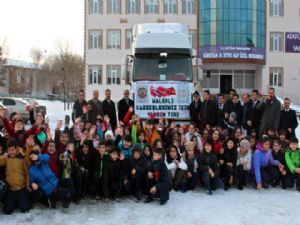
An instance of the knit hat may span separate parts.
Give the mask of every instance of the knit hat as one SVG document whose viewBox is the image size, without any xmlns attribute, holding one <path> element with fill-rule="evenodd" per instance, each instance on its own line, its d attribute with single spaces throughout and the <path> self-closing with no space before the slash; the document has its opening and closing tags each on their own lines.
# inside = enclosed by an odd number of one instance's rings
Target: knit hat
<svg viewBox="0 0 300 225">
<path fill-rule="evenodd" d="M 235 121 L 237 117 L 237 116 L 236 112 L 231 112 L 230 114 L 230 118 L 231 116 Z"/>
<path fill-rule="evenodd" d="M 109 130 L 105 132 L 105 138 L 107 136 L 111 136 L 112 140 L 116 139 L 115 138 L 113 133 L 112 130 Z"/>
<path fill-rule="evenodd" d="M 141 153 L 142 152 L 142 148 L 141 148 L 140 144 L 137 143 L 133 146 L 132 151 L 132 152 L 137 151 L 139 151 Z"/>
<path fill-rule="evenodd" d="M 250 144 L 248 140 L 245 139 L 241 141 L 240 144 L 241 147 L 245 147 L 247 151 L 250 150 Z"/>
</svg>

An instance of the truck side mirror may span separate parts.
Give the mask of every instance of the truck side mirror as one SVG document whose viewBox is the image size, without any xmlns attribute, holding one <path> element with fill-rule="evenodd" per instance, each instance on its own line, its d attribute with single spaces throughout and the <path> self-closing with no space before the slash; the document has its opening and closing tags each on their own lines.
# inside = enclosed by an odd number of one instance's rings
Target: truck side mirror
<svg viewBox="0 0 300 225">
<path fill-rule="evenodd" d="M 132 64 L 133 60 L 133 56 L 131 55 L 127 55 L 123 60 L 122 66 L 121 79 L 125 81 L 125 83 L 130 83 L 131 81 L 130 77 L 131 73 L 131 71 L 129 71 L 130 65 Z"/>
</svg>

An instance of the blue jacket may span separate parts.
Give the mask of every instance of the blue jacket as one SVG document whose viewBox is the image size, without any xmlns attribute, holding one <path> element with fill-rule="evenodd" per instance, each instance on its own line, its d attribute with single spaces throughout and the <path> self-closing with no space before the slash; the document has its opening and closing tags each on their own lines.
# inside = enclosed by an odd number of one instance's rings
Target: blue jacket
<svg viewBox="0 0 300 225">
<path fill-rule="evenodd" d="M 278 160 L 274 160 L 272 154 L 272 150 L 270 149 L 267 151 L 263 150 L 262 146 L 259 143 L 256 147 L 257 150 L 255 152 L 253 156 L 252 164 L 252 168 L 254 171 L 256 182 L 258 184 L 262 182 L 260 169 L 265 167 L 269 165 L 278 165 L 280 162 Z"/>
<path fill-rule="evenodd" d="M 38 164 L 33 164 L 31 165 L 29 170 L 30 184 L 35 183 L 36 183 L 46 196 L 48 196 L 56 189 L 58 182 L 58 180 L 54 173 L 51 170 L 48 164 L 50 157 L 48 154 L 43 154 L 39 155 L 38 160 L 41 162 Z"/>
<path fill-rule="evenodd" d="M 118 145 L 118 147 L 123 155 L 125 156 L 125 159 L 130 159 L 132 156 L 132 148 L 125 148 L 122 140 Z"/>
</svg>

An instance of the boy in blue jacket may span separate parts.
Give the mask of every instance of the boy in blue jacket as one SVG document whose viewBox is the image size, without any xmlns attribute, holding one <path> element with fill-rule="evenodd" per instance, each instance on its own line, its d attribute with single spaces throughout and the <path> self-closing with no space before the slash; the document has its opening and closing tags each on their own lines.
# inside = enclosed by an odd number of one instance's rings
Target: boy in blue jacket
<svg viewBox="0 0 300 225">
<path fill-rule="evenodd" d="M 153 152 L 153 159 L 151 167 L 148 173 L 147 188 L 148 186 L 148 195 L 146 200 L 144 201 L 147 203 L 153 201 L 154 197 L 159 198 L 160 200 L 160 204 L 163 205 L 169 200 L 169 193 L 168 174 L 168 170 L 165 163 L 163 159 L 164 151 L 160 148 L 156 148 Z"/>
<path fill-rule="evenodd" d="M 58 179 L 55 175 L 51 170 L 48 164 L 50 157 L 48 154 L 40 154 L 41 151 L 38 145 L 35 145 L 29 156 L 32 163 L 29 172 L 30 183 L 32 190 L 31 197 L 33 201 L 42 201 L 46 199 L 48 204 L 50 208 L 56 208 L 56 200 L 63 200 L 63 207 L 68 209 L 71 199 L 72 195 L 70 190 L 66 188 L 63 188 L 58 185 Z"/>
</svg>

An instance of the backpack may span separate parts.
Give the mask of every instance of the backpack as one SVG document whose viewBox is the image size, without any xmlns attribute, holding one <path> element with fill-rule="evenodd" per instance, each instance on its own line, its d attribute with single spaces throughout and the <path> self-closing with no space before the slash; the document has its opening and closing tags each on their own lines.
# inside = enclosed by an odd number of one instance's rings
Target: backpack
<svg viewBox="0 0 300 225">
<path fill-rule="evenodd" d="M 0 200 L 3 198 L 7 190 L 7 185 L 5 181 L 1 180 L 0 181 Z"/>
</svg>

